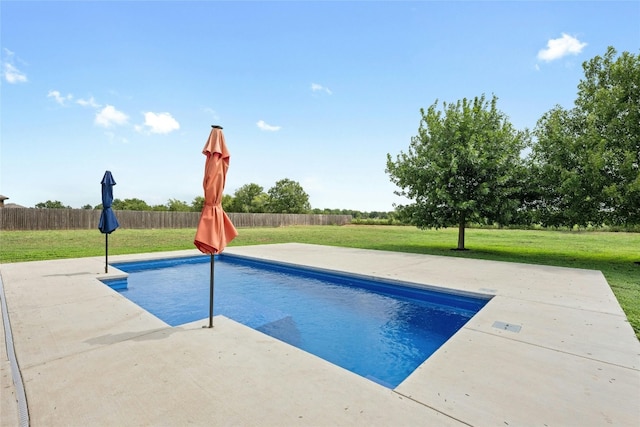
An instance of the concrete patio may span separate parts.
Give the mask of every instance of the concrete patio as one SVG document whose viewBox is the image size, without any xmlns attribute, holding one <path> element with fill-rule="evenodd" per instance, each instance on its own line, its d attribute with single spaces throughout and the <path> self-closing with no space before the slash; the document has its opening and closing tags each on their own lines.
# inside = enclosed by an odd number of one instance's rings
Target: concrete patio
<svg viewBox="0 0 640 427">
<path fill-rule="evenodd" d="M 443 346 L 393 391 L 224 317 L 216 315 L 213 329 L 202 329 L 205 320 L 172 328 L 97 280 L 124 275 L 113 267 L 105 274 L 103 257 L 7 264 L 0 268 L 15 350 L 26 394 L 32 426 L 107 426 L 248 425 L 273 426 L 303 425 L 458 426 L 640 426 L 640 344 L 603 275 L 597 271 L 299 244 L 282 244 L 227 248 L 225 253 L 375 277 L 392 279 L 495 297 Z M 6 350 L 2 345 L 0 425 L 19 425 L 19 413 Z M 112 262 L 198 255 L 196 250 L 109 257 Z"/>
</svg>

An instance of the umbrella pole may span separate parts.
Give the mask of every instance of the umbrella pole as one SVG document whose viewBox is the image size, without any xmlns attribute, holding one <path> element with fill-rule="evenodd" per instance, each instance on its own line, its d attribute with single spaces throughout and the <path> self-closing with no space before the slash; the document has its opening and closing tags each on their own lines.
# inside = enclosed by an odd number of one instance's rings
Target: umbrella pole
<svg viewBox="0 0 640 427">
<path fill-rule="evenodd" d="M 108 271 L 108 233 L 105 233 L 105 273 L 109 272 Z"/>
<path fill-rule="evenodd" d="M 214 255 L 212 252 L 211 256 L 210 265 L 210 299 L 209 322 L 209 328 L 213 328 L 212 319 L 213 315 L 214 297 Z"/>
</svg>

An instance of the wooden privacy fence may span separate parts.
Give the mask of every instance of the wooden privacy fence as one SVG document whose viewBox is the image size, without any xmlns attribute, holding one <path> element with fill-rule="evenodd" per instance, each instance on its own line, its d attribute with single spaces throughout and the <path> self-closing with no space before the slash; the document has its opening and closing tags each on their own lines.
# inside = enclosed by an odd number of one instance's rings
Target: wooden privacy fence
<svg viewBox="0 0 640 427">
<path fill-rule="evenodd" d="M 97 229 L 101 210 L 71 209 L 0 208 L 0 230 L 59 230 L 82 229 Z M 297 225 L 343 225 L 351 222 L 351 215 L 292 214 L 246 213 L 227 213 L 236 227 L 275 227 Z M 200 212 L 148 211 L 140 211 L 118 210 L 114 212 L 122 229 L 187 228 L 197 228 Z"/>
</svg>

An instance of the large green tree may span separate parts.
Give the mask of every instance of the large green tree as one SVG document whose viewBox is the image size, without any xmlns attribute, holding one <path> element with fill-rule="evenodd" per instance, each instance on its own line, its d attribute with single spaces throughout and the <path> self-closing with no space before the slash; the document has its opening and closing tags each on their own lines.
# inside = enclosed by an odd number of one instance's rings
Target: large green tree
<svg viewBox="0 0 640 427">
<path fill-rule="evenodd" d="M 578 85 L 578 95 L 573 109 L 566 110 L 558 106 L 545 114 L 538 122 L 535 130 L 536 142 L 532 148 L 531 165 L 534 177 L 532 184 L 539 192 L 535 205 L 535 210 L 541 224 L 558 226 L 579 226 L 608 224 L 615 225 L 632 225 L 640 223 L 640 56 L 624 52 L 616 58 L 616 50 L 610 46 L 604 56 L 597 56 L 583 64 L 585 76 Z"/>
<path fill-rule="evenodd" d="M 234 196 L 234 201 L 232 209 L 233 212 L 242 212 L 246 213 L 251 212 L 264 212 L 265 208 L 266 195 L 262 186 L 254 183 L 250 183 L 242 186 L 235 191 Z"/>
<path fill-rule="evenodd" d="M 286 178 L 276 182 L 275 185 L 268 190 L 267 211 L 274 213 L 307 213 L 311 208 L 308 195 L 303 188 L 298 182 Z"/>
<path fill-rule="evenodd" d="M 470 100 L 464 99 L 455 103 L 443 103 L 440 111 L 437 101 L 426 110 L 421 109 L 421 119 L 417 136 L 412 137 L 408 152 L 401 152 L 394 161 L 388 153 L 386 170 L 392 181 L 401 189 L 395 193 L 414 201 L 409 205 L 400 207 L 402 218 L 421 228 L 434 228 L 457 226 L 459 230 L 457 250 L 465 250 L 465 228 L 470 223 L 494 223 L 507 224 L 512 222 L 521 204 L 521 192 L 519 175 L 524 167 L 519 155 L 528 142 L 528 133 L 516 131 L 504 114 L 497 109 L 497 96 L 487 101 L 484 95 Z"/>
</svg>

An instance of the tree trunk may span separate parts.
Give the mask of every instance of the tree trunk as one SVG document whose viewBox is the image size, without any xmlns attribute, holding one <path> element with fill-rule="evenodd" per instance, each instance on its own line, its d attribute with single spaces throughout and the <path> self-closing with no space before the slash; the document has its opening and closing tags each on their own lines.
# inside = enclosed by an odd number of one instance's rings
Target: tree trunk
<svg viewBox="0 0 640 427">
<path fill-rule="evenodd" d="M 465 230 L 466 222 L 464 217 L 460 218 L 459 226 L 458 239 L 458 243 L 457 250 L 465 250 Z"/>
</svg>

